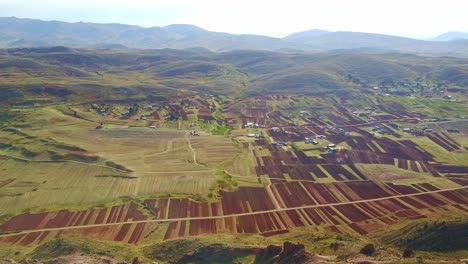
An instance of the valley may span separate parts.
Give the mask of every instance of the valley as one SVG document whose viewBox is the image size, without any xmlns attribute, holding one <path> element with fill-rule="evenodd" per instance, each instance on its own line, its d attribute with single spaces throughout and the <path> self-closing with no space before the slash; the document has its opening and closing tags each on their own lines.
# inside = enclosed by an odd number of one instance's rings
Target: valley
<svg viewBox="0 0 468 264">
<path fill-rule="evenodd" d="M 169 50 L 86 50 L 58 47 L 50 48 L 0 50 L 0 57 L 0 245 L 0 258 L 22 259 L 26 257 L 48 259 L 61 256 L 49 248 L 65 251 L 71 244 L 74 252 L 86 252 L 130 261 L 135 255 L 146 261 L 177 262 L 170 252 L 181 246 L 179 257 L 215 244 L 237 249 L 262 248 L 288 240 L 302 244 L 311 252 L 325 256 L 329 262 L 352 262 L 362 258 L 372 261 L 385 258 L 394 263 L 416 263 L 416 258 L 402 259 L 401 252 L 409 246 L 421 258 L 457 264 L 468 251 L 457 243 L 451 248 L 441 250 L 442 239 L 431 248 L 423 247 L 414 239 L 421 233 L 430 238 L 438 231 L 446 241 L 457 240 L 457 233 L 445 236 L 444 230 L 466 226 L 468 207 L 468 132 L 466 82 L 468 60 L 448 57 L 424 57 L 404 54 L 364 55 L 327 53 L 298 55 L 263 51 L 200 52 Z M 373 256 L 356 255 L 368 242 L 378 246 L 378 253 Z M 399 229 L 409 228 L 406 240 L 397 240 Z M 414 224 L 430 227 L 423 230 L 411 228 Z M 83 240 L 94 248 L 85 249 Z"/>
</svg>

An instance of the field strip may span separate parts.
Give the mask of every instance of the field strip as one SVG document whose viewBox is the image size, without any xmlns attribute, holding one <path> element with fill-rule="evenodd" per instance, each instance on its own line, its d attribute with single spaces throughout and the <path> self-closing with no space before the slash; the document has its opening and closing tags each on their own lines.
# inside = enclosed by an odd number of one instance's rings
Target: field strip
<svg viewBox="0 0 468 264">
<path fill-rule="evenodd" d="M 468 188 L 468 186 L 462 186 L 462 187 L 424 192 L 411 194 L 391 196 L 364 200 L 335 203 L 302 206 L 296 207 L 282 208 L 260 211 L 226 215 L 215 216 L 197 217 L 172 218 L 170 219 L 153 219 L 133 221 L 129 221 L 110 223 L 63 227 L 50 228 L 27 230 L 22 230 L 4 234 L 0 234 L 0 237 L 6 237 L 39 232 L 54 231 L 88 228 L 110 226 L 127 224 L 150 223 L 158 223 L 180 221 L 195 220 L 218 219 L 233 217 L 255 215 L 269 213 L 288 211 L 312 208 L 318 208 L 334 206 L 354 204 L 364 203 L 376 201 L 380 201 L 390 199 L 415 196 L 427 194 L 466 189 Z"/>
<path fill-rule="evenodd" d="M 377 124 L 384 124 L 390 122 L 407 121 L 411 121 L 415 120 L 420 121 L 420 119 L 418 118 L 399 118 L 395 119 L 391 119 L 381 120 L 363 123 L 358 124 L 340 125 L 335 125 L 334 128 L 354 127 L 367 126 Z M 297 127 L 295 126 L 285 125 L 287 126 L 277 126 L 279 127 L 284 128 L 288 128 Z M 301 126 L 311 126 L 314 124 L 307 123 L 303 125 L 298 125 Z"/>
<path fill-rule="evenodd" d="M 175 171 L 163 171 L 147 172 L 143 172 L 141 173 L 148 174 L 166 174 L 183 173 L 193 173 L 208 172 L 212 172 L 215 170 L 211 170 L 207 169 L 205 170 L 193 170 Z"/>
<path fill-rule="evenodd" d="M 466 119 L 457 119 L 457 120 L 441 121 L 435 121 L 423 122 L 421 123 L 428 124 L 439 124 L 454 123 L 458 123 L 463 122 L 461 123 L 468 122 Z"/>
<path fill-rule="evenodd" d="M 105 165 L 95 164 L 77 161 L 71 160 L 33 160 L 25 158 L 15 156 L 7 154 L 4 154 L 0 153 L 0 156 L 3 156 L 19 160 L 28 162 L 47 163 L 55 163 L 68 162 L 85 165 L 89 166 L 93 166 L 107 168 L 115 170 L 121 172 L 125 173 L 129 173 L 129 171 L 122 170 L 109 166 Z"/>
<path fill-rule="evenodd" d="M 185 135 L 186 141 L 187 139 L 188 146 L 191 151 L 193 155 L 193 158 L 194 164 L 199 165 L 200 165 L 197 161 L 196 154 L 195 150 L 193 148 L 190 140 L 188 135 L 189 135 L 190 132 L 188 130 Z"/>
<path fill-rule="evenodd" d="M 321 182 L 314 180 L 293 179 L 288 179 L 276 177 L 265 177 L 264 179 L 274 180 L 278 180 L 288 182 L 302 182 L 321 183 L 329 183 L 348 182 L 365 182 L 370 181 L 367 179 L 363 179 L 351 180 L 341 181 L 325 182 Z M 232 177 L 239 178 L 248 178 L 257 179 L 260 177 L 258 176 L 249 176 L 235 175 L 230 173 L 225 170 L 224 171 L 225 173 Z M 344 165 L 342 164 L 336 164 L 339 165 Z"/>
<path fill-rule="evenodd" d="M 183 148 L 178 148 L 174 149 L 173 146 L 174 139 L 168 141 L 167 147 L 164 151 L 143 156 L 144 158 L 156 156 L 169 153 L 171 151 L 181 149 Z"/>
</svg>

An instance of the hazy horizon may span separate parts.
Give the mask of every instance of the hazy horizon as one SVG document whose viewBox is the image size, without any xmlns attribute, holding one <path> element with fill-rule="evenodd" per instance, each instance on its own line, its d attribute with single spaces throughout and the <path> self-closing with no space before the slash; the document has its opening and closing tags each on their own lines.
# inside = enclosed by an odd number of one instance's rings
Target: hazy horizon
<svg viewBox="0 0 468 264">
<path fill-rule="evenodd" d="M 188 0 L 161 0 L 157 1 L 139 0 L 107 0 L 95 1 L 87 0 L 63 2 L 52 0 L 37 1 L 19 0 L 0 0 L 0 16 L 71 22 L 112 23 L 135 25 L 144 27 L 163 26 L 174 24 L 191 24 L 212 31 L 240 34 L 253 34 L 277 37 L 284 37 L 292 33 L 315 29 L 331 31 L 349 31 L 375 33 L 422 39 L 429 39 L 449 31 L 468 32 L 468 16 L 464 15 L 468 7 L 468 2 L 455 0 L 429 2 L 417 0 L 411 2 L 399 0 L 384 3 L 370 0 L 346 1 L 333 0 L 324 2 L 301 1 L 295 0 L 277 2 L 259 1 L 251 2 L 244 0 L 233 2 L 226 2 L 207 0 L 192 2 Z"/>
</svg>

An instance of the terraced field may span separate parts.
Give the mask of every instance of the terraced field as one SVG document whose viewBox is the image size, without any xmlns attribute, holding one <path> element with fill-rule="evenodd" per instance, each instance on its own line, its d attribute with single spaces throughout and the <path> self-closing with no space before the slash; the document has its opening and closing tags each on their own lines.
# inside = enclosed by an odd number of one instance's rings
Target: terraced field
<svg viewBox="0 0 468 264">
<path fill-rule="evenodd" d="M 182 100 L 184 107 L 171 102 L 163 110 L 151 111 L 150 118 L 134 120 L 88 113 L 85 119 L 76 117 L 59 107 L 51 106 L 28 112 L 28 118 L 37 122 L 18 121 L 15 125 L 0 130 L 0 138 L 9 140 L 9 144 L 0 145 L 0 244 L 7 246 L 34 247 L 61 237 L 96 239 L 139 245 L 210 235 L 259 235 L 266 239 L 290 233 L 302 228 L 311 232 L 371 238 L 395 226 L 419 220 L 442 219 L 448 215 L 463 218 L 468 214 L 468 166 L 463 159 L 467 148 L 464 129 L 460 135 L 450 134 L 447 129 L 437 128 L 433 132 L 416 135 L 405 132 L 400 126 L 422 127 L 427 117 L 404 111 L 389 112 L 382 110 L 377 114 L 366 116 L 355 114 L 345 107 L 347 101 L 337 97 L 321 101 L 314 109 L 306 108 L 312 99 L 278 95 L 253 97 L 237 102 L 227 102 L 221 109 L 222 99 L 196 97 Z M 217 130 L 230 131 L 231 135 L 214 135 Z M 169 112 L 179 117 L 175 120 L 165 120 Z M 446 153 L 454 154 L 452 159 L 447 159 Z"/>
</svg>

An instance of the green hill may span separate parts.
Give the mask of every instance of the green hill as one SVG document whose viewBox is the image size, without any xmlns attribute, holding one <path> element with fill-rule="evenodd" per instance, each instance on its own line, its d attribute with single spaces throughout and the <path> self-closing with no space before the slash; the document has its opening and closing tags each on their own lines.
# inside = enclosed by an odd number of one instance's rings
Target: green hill
<svg viewBox="0 0 468 264">
<path fill-rule="evenodd" d="M 87 50 L 57 47 L 53 48 L 37 48 L 0 50 L 0 70 L 4 73 L 1 81 L 2 98 L 8 100 L 26 95 L 45 95 L 84 100 L 94 100 L 98 98 L 105 100 L 134 99 L 143 98 L 149 95 L 158 96 L 176 91 L 195 92 L 214 92 L 227 95 L 238 94 L 239 84 L 244 83 L 246 94 L 275 93 L 310 94 L 319 95 L 329 93 L 347 93 L 364 88 L 382 84 L 392 87 L 398 87 L 409 92 L 412 88 L 424 85 L 428 86 L 462 89 L 467 85 L 468 60 L 448 57 L 426 57 L 394 53 L 390 54 L 357 54 L 341 53 L 291 54 L 263 51 L 234 51 L 217 53 L 200 50 Z"/>
</svg>

